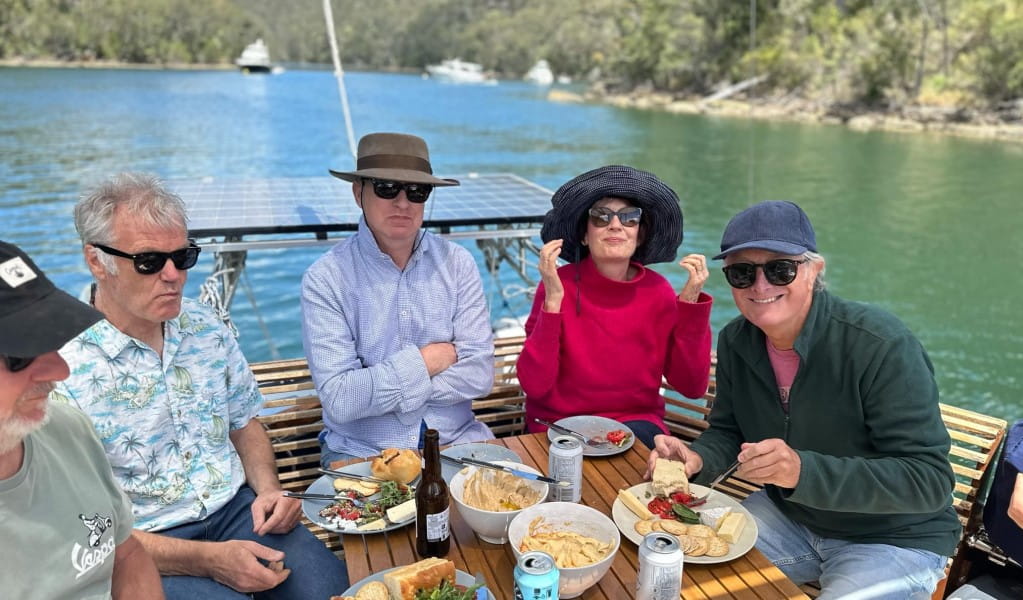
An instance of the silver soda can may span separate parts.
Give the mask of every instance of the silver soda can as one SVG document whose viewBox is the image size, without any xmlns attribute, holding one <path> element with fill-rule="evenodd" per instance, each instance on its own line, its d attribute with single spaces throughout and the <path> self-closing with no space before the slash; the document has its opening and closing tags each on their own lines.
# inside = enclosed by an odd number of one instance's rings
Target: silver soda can
<svg viewBox="0 0 1023 600">
<path fill-rule="evenodd" d="M 556 480 L 569 482 L 570 486 L 550 485 L 548 498 L 550 501 L 579 502 L 581 498 L 583 454 L 583 449 L 580 441 L 572 436 L 558 436 L 551 441 L 549 449 L 549 476 Z"/>
<path fill-rule="evenodd" d="M 661 532 L 654 532 L 645 536 L 639 546 L 639 570 L 637 582 L 636 600 L 678 600 L 682 584 L 684 555 L 679 540 L 673 535 Z"/>
<path fill-rule="evenodd" d="M 560 573 L 553 558 L 550 554 L 540 551 L 531 551 L 523 554 L 517 562 L 513 572 L 515 585 L 514 596 L 515 600 L 558 600 L 559 594 Z"/>
</svg>

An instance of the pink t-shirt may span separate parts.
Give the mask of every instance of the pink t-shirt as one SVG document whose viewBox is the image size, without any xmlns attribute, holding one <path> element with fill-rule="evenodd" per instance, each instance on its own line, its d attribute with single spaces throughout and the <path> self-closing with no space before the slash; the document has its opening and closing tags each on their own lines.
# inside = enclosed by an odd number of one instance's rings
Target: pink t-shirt
<svg viewBox="0 0 1023 600">
<path fill-rule="evenodd" d="M 769 357 L 779 389 L 780 403 L 787 414 L 789 406 L 789 392 L 800 363 L 800 358 L 794 349 L 782 350 L 776 349 L 768 339 L 766 344 Z"/>
</svg>

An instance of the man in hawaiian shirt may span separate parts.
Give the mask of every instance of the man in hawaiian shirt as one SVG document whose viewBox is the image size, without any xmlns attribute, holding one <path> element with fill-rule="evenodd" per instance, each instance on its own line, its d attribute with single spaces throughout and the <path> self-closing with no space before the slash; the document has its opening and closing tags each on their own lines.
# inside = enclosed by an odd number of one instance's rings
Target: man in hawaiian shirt
<svg viewBox="0 0 1023 600">
<path fill-rule="evenodd" d="M 327 598 L 347 588 L 346 567 L 304 527 L 295 527 L 301 516 L 301 503 L 284 495 L 277 477 L 272 446 L 256 416 L 263 399 L 234 337 L 209 309 L 181 295 L 189 269 L 195 265 L 200 249 L 187 238 L 185 204 L 150 175 L 124 173 L 100 185 L 75 206 L 75 223 L 82 240 L 85 259 L 95 281 L 88 300 L 107 317 L 67 344 L 61 352 L 72 368 L 72 376 L 53 393 L 57 398 L 83 409 L 92 419 L 119 482 L 132 500 L 137 536 L 155 560 L 168 598 L 245 598 L 254 591 L 259 598 Z"/>
</svg>

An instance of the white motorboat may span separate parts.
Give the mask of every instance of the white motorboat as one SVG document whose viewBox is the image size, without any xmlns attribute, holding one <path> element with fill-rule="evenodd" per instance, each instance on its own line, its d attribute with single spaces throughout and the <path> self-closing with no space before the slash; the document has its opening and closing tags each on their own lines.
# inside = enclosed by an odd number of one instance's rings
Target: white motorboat
<svg viewBox="0 0 1023 600">
<path fill-rule="evenodd" d="M 534 64 L 524 76 L 524 80 L 535 85 L 548 86 L 554 82 L 554 75 L 547 61 L 542 58 Z"/>
<path fill-rule="evenodd" d="M 271 73 L 274 69 L 271 63 L 267 46 L 260 37 L 255 43 L 249 44 L 235 61 L 236 65 L 245 73 Z"/>
<path fill-rule="evenodd" d="M 485 73 L 481 65 L 456 58 L 444 60 L 439 64 L 427 65 L 426 69 L 431 78 L 450 83 L 487 84 L 497 84 L 496 80 Z"/>
</svg>

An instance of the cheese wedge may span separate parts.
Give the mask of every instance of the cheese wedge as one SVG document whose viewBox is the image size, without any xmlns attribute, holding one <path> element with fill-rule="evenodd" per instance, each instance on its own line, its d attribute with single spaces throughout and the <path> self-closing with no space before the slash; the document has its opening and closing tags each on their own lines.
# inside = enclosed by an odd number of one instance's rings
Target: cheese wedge
<svg viewBox="0 0 1023 600">
<path fill-rule="evenodd" d="M 703 524 L 711 526 L 715 531 L 719 529 L 724 520 L 725 517 L 732 512 L 732 508 L 728 507 L 718 507 L 716 508 L 711 508 L 700 511 L 701 520 Z"/>
<path fill-rule="evenodd" d="M 734 544 L 741 534 L 746 524 L 746 514 L 739 512 L 732 512 L 725 516 L 717 531 L 717 536 L 731 544 Z"/>
<path fill-rule="evenodd" d="M 383 518 L 368 522 L 357 527 L 357 531 L 374 531 L 381 530 L 385 528 L 387 524 Z"/>
<path fill-rule="evenodd" d="M 376 483 L 344 478 L 338 478 L 333 481 L 333 486 L 336 492 L 340 492 L 344 490 L 353 490 L 364 496 L 369 496 L 377 493 L 380 489 L 380 485 Z"/>
<path fill-rule="evenodd" d="M 654 518 L 653 512 L 652 514 L 643 502 L 628 490 L 618 490 L 618 497 L 627 508 L 642 520 L 646 520 Z"/>
<path fill-rule="evenodd" d="M 414 498 L 403 503 L 390 508 L 386 510 L 386 514 L 389 520 L 396 523 L 405 521 L 414 518 L 416 513 L 416 506 Z"/>
</svg>

